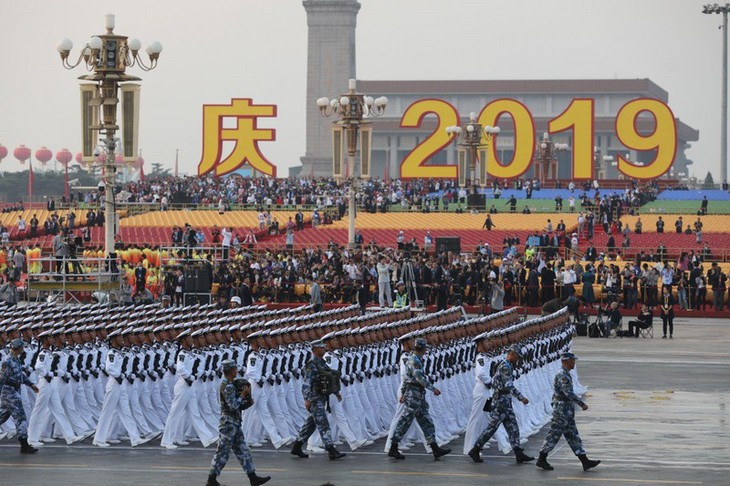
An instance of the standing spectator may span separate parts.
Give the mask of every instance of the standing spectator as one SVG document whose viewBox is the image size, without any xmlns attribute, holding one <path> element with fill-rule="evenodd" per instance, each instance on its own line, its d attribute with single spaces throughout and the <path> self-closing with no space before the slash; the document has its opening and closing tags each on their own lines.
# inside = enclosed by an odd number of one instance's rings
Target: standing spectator
<svg viewBox="0 0 730 486">
<path fill-rule="evenodd" d="M 381 256 L 377 265 L 378 286 L 379 290 L 379 303 L 380 307 L 386 307 L 385 303 L 387 300 L 388 307 L 392 307 L 392 300 L 390 280 L 390 273 L 393 269 L 390 259 L 385 256 Z"/>
<path fill-rule="evenodd" d="M 429 250 L 430 252 L 433 248 L 433 238 L 431 235 L 430 231 L 427 230 L 425 235 L 424 238 L 424 250 L 428 252 Z"/>
<path fill-rule="evenodd" d="M 583 299 L 585 303 L 586 307 L 591 307 L 595 300 L 595 296 L 593 286 L 595 282 L 595 274 L 592 265 L 588 264 L 586 270 L 583 274 L 582 272 L 581 279 L 583 285 L 582 294 Z"/>
<path fill-rule="evenodd" d="M 298 210 L 296 214 L 295 215 L 295 219 L 297 230 L 297 231 L 301 231 L 304 230 L 304 216 L 301 210 Z"/>
<path fill-rule="evenodd" d="M 702 215 L 703 215 L 707 214 L 708 206 L 708 200 L 706 195 L 705 194 L 701 203 L 701 209 L 700 211 Z"/>
<path fill-rule="evenodd" d="M 669 264 L 667 260 L 664 260 L 663 264 L 663 268 L 661 272 L 662 285 L 662 289 L 668 287 L 671 294 L 675 273 L 673 268 Z"/>
<path fill-rule="evenodd" d="M 222 259 L 224 261 L 228 261 L 233 233 L 232 227 L 223 227 L 221 231 L 222 239 L 222 248 L 223 252 Z"/>
<path fill-rule="evenodd" d="M 677 220 L 675 222 L 675 230 L 676 234 L 681 234 L 684 226 L 682 216 L 679 216 Z"/>
<path fill-rule="evenodd" d="M 285 241 L 286 247 L 288 251 L 292 251 L 293 250 L 294 242 L 294 225 L 292 224 L 291 226 L 287 225 L 286 234 L 286 239 Z M 291 217 L 290 219 L 290 224 L 291 222 Z"/>
<path fill-rule="evenodd" d="M 142 261 L 139 261 L 134 271 L 135 281 L 135 289 L 136 293 L 140 294 L 144 292 L 146 281 L 147 271 L 144 267 Z"/>
<path fill-rule="evenodd" d="M 713 308 L 717 311 L 722 310 L 724 293 L 724 283 L 722 278 L 724 275 L 716 262 L 713 262 L 710 270 L 707 276 L 707 283 L 711 286 L 713 293 Z"/>
<path fill-rule="evenodd" d="M 541 303 L 543 304 L 550 300 L 554 299 L 555 291 L 554 286 L 555 284 L 556 276 L 552 262 L 549 262 L 541 271 L 541 286 L 542 290 Z"/>
<path fill-rule="evenodd" d="M 695 278 L 696 286 L 696 297 L 694 305 L 695 310 L 700 310 L 700 305 L 704 312 L 706 305 L 705 298 L 706 300 L 706 282 L 707 284 L 706 277 L 700 272 L 699 276 Z"/>
<path fill-rule="evenodd" d="M 322 300 L 320 283 L 318 282 L 322 281 L 322 277 L 320 276 L 316 279 L 312 279 L 310 287 L 310 303 L 314 308 L 314 312 L 320 312 L 322 308 Z"/>
<path fill-rule="evenodd" d="M 17 224 L 18 228 L 18 236 L 22 238 L 26 237 L 25 233 L 26 229 L 26 222 L 22 216 L 23 215 L 19 215 Z"/>
<path fill-rule="evenodd" d="M 665 224 L 661 216 L 659 216 L 657 221 L 656 224 L 656 232 L 659 233 L 664 233 L 664 224 Z"/>
<path fill-rule="evenodd" d="M 563 291 L 562 298 L 565 299 L 573 295 L 575 291 L 574 286 L 577 280 L 577 277 L 573 265 L 567 265 L 563 273 Z"/>
<path fill-rule="evenodd" d="M 218 214 L 221 215 L 225 213 L 225 203 L 223 197 L 220 197 L 218 201 Z"/>
<path fill-rule="evenodd" d="M 39 221 L 37 217 L 34 213 L 30 221 L 30 238 L 34 238 L 38 236 L 37 230 L 38 230 Z M 71 224 L 70 219 L 70 214 L 69 217 L 69 224 Z"/>
<path fill-rule="evenodd" d="M 662 295 L 660 304 L 661 304 L 660 312 L 663 324 L 663 338 L 667 339 L 667 328 L 669 328 L 669 339 L 673 338 L 674 300 L 670 288 L 663 287 Z"/>
<path fill-rule="evenodd" d="M 687 288 L 688 284 L 685 276 L 685 272 L 681 272 L 677 284 L 677 292 L 679 304 L 679 308 L 682 310 L 688 310 L 688 295 Z"/>
<path fill-rule="evenodd" d="M 694 230 L 696 237 L 696 243 L 699 244 L 702 242 L 702 232 L 703 224 L 700 218 L 698 217 L 694 224 Z"/>
<path fill-rule="evenodd" d="M 491 218 L 491 214 L 488 214 L 484 224 L 483 225 L 482 229 L 486 228 L 489 231 L 496 227 Z"/>
<path fill-rule="evenodd" d="M 504 308 L 504 299 L 505 293 L 503 281 L 496 282 L 492 282 L 491 287 L 491 313 L 496 313 L 502 311 Z"/>
<path fill-rule="evenodd" d="M 14 266 L 20 273 L 28 271 L 25 267 L 26 257 L 24 252 L 21 247 L 17 247 L 17 248 L 13 255 L 12 260 Z"/>
<path fill-rule="evenodd" d="M 174 304 L 179 306 L 183 306 L 183 300 L 185 284 L 185 277 L 182 269 L 180 268 L 176 269 L 175 277 L 174 300 Z"/>
<path fill-rule="evenodd" d="M 64 260 L 66 256 L 67 249 L 67 245 L 62 231 L 58 230 L 52 241 L 52 246 L 55 258 L 56 258 L 56 273 L 60 274 L 64 270 Z"/>
</svg>

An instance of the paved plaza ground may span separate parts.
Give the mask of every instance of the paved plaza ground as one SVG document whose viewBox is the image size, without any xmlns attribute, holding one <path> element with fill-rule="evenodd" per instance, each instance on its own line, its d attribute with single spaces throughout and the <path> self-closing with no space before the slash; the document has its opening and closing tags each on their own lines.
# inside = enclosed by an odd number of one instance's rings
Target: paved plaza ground
<svg viewBox="0 0 730 486">
<path fill-rule="evenodd" d="M 408 458 L 401 462 L 392 461 L 383 454 L 383 441 L 353 453 L 341 461 L 331 462 L 323 455 L 315 455 L 306 460 L 296 460 L 284 449 L 277 451 L 270 447 L 253 450 L 258 473 L 274 476 L 269 484 L 318 485 L 328 482 L 334 485 L 404 485 L 565 484 L 629 485 L 633 484 L 706 485 L 730 484 L 730 415 L 727 410 L 730 399 L 730 322 L 717 319 L 677 319 L 674 340 L 662 340 L 660 328 L 655 329 L 655 339 L 600 339 L 576 338 L 574 350 L 579 356 L 578 369 L 582 383 L 590 388 L 586 397 L 591 409 L 577 413 L 577 423 L 590 457 L 604 461 L 597 469 L 585 473 L 562 439 L 550 459 L 556 470 L 548 472 L 537 469 L 533 464 L 516 466 L 512 457 L 496 452 L 494 447 L 484 452 L 484 464 L 474 464 L 466 455 L 454 454 L 436 462 L 420 448 L 405 452 Z M 0 484 L 15 485 L 204 485 L 214 448 L 188 447 L 169 452 L 157 446 L 96 448 L 88 440 L 83 444 L 45 446 L 38 454 L 27 456 L 18 454 L 17 442 L 0 442 Z M 234 458 L 219 478 L 226 485 L 249 484 Z M 545 433 L 545 429 L 525 444 L 527 453 L 536 455 Z M 462 444 L 458 441 L 450 446 L 456 451 L 462 451 Z"/>
</svg>

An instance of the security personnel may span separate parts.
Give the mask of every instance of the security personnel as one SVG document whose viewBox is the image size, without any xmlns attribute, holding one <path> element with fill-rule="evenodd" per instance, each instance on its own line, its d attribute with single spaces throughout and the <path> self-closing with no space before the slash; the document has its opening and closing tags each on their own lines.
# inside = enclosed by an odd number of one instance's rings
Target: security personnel
<svg viewBox="0 0 730 486">
<path fill-rule="evenodd" d="M 405 284 L 403 281 L 399 281 L 396 286 L 395 300 L 394 301 L 393 308 L 403 308 L 408 306 L 408 294 L 405 290 Z"/>
<path fill-rule="evenodd" d="M 21 385 L 26 385 L 38 394 L 38 389 L 30 380 L 23 370 L 23 366 L 20 358 L 23 353 L 24 343 L 20 338 L 12 340 L 10 346 L 11 350 L 10 357 L 5 360 L 0 367 L 0 426 L 12 416 L 14 421 L 21 447 L 20 452 L 30 454 L 35 453 L 38 449 L 31 447 L 28 443 L 27 436 L 28 421 L 22 403 L 20 392 Z"/>
<path fill-rule="evenodd" d="M 511 445 L 514 451 L 517 463 L 521 463 L 534 460 L 534 457 L 527 456 L 520 446 L 520 435 L 512 404 L 512 394 L 526 406 L 529 402 L 513 384 L 514 372 L 513 368 L 522 357 L 521 349 L 515 345 L 510 348 L 505 359 L 501 361 L 496 370 L 492 382 L 494 393 L 492 400 L 490 417 L 487 427 L 478 438 L 474 446 L 468 454 L 474 462 L 481 463 L 480 453 L 483 446 L 493 436 L 501 423 L 504 427 L 508 434 Z"/>
<path fill-rule="evenodd" d="M 323 342 L 319 341 L 312 344 L 313 358 L 305 365 L 302 393 L 305 400 L 305 408 L 310 413 L 301 428 L 292 449 L 291 454 L 301 458 L 308 458 L 307 454 L 302 451 L 302 445 L 307 441 L 317 427 L 330 459 L 334 460 L 347 456 L 335 449 L 331 435 L 329 423 L 326 414 L 326 410 L 329 398 L 328 390 L 323 390 L 320 383 L 322 375 L 331 371 L 323 357 L 327 349 Z M 339 392 L 335 395 L 339 401 L 343 400 Z"/>
<path fill-rule="evenodd" d="M 536 466 L 546 470 L 553 470 L 552 466 L 547 462 L 547 455 L 551 452 L 562 435 L 564 435 L 573 452 L 579 457 L 585 471 L 597 466 L 601 461 L 588 459 L 576 427 L 575 420 L 574 404 L 578 404 L 584 411 L 588 409 L 588 405 L 574 393 L 572 378 L 570 372 L 575 366 L 576 357 L 573 353 L 567 352 L 561 356 L 562 366 L 554 380 L 554 389 L 552 401 L 553 415 L 549 431 L 542 446 Z"/>
<path fill-rule="evenodd" d="M 250 386 L 243 386 L 238 390 L 234 381 L 237 376 L 236 362 L 226 359 L 222 364 L 224 379 L 221 383 L 219 391 L 221 411 L 218 446 L 212 461 L 206 486 L 221 486 L 217 479 L 227 462 L 229 455 L 232 449 L 249 478 L 251 486 L 259 486 L 271 480 L 271 476 L 261 477 L 256 475 L 249 446 L 246 444 L 241 426 L 241 411 L 251 405 L 250 396 Z"/>
<path fill-rule="evenodd" d="M 398 444 L 408 430 L 415 417 L 431 449 L 435 460 L 451 452 L 451 449 L 441 449 L 436 442 L 435 435 L 435 427 L 429 412 L 429 408 L 425 393 L 426 389 L 433 391 L 434 395 L 438 396 L 442 393 L 438 388 L 434 387 L 425 375 L 423 359 L 427 345 L 426 340 L 422 338 L 416 338 L 413 352 L 408 358 L 406 365 L 406 373 L 401 390 L 402 394 L 400 400 L 405 406 L 405 410 L 399 418 L 391 438 L 391 446 L 387 456 L 401 460 L 406 458 L 398 451 Z"/>
</svg>

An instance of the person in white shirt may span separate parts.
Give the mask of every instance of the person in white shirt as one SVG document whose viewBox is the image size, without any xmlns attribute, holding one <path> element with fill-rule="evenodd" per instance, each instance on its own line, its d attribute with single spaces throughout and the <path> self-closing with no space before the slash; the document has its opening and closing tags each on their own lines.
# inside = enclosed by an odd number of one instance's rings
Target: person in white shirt
<svg viewBox="0 0 730 486">
<path fill-rule="evenodd" d="M 223 261 L 227 261 L 229 258 L 229 253 L 231 245 L 232 237 L 233 233 L 232 231 L 232 227 L 223 227 L 221 230 L 223 255 L 222 257 Z"/>
<path fill-rule="evenodd" d="M 379 294 L 379 303 L 380 307 L 385 307 L 386 299 L 387 301 L 388 307 L 392 307 L 392 294 L 390 282 L 390 272 L 393 268 L 389 258 L 381 256 L 377 267 Z"/>
</svg>

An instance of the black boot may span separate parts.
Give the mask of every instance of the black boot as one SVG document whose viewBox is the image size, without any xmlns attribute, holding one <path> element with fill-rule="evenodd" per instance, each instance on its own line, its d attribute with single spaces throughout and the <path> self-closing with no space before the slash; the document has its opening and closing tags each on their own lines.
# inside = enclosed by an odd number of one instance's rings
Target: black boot
<svg viewBox="0 0 730 486">
<path fill-rule="evenodd" d="M 208 479 L 206 483 L 206 486 L 224 486 L 217 481 L 217 476 L 212 474 L 208 476 Z"/>
<path fill-rule="evenodd" d="M 586 471 L 599 465 L 602 462 L 599 460 L 592 460 L 588 459 L 586 454 L 582 454 L 578 456 L 583 466 L 584 471 Z"/>
<path fill-rule="evenodd" d="M 388 453 L 388 456 L 398 460 L 404 460 L 405 456 L 398 451 L 398 442 L 392 441 L 391 442 L 391 446 Z"/>
<path fill-rule="evenodd" d="M 20 453 L 27 454 L 32 454 L 37 452 L 38 450 L 28 444 L 27 438 L 19 438 L 19 441 L 21 445 Z"/>
<path fill-rule="evenodd" d="M 346 454 L 341 452 L 337 451 L 333 444 L 332 446 L 327 447 L 328 454 L 330 460 L 334 460 L 342 458 L 346 456 Z"/>
<path fill-rule="evenodd" d="M 251 486 L 259 486 L 264 484 L 270 480 L 271 478 L 270 476 L 262 477 L 257 476 L 255 472 L 252 473 L 247 475 L 250 481 Z"/>
<path fill-rule="evenodd" d="M 441 457 L 446 455 L 452 452 L 451 449 L 444 449 L 440 448 L 436 442 L 429 444 L 432 450 L 435 460 L 437 460 Z"/>
<path fill-rule="evenodd" d="M 304 453 L 302 449 L 302 447 L 303 443 L 297 440 L 298 441 L 295 441 L 291 450 L 290 453 L 300 458 L 309 458 L 308 454 Z"/>
<path fill-rule="evenodd" d="M 481 448 L 480 448 L 475 445 L 468 453 L 468 454 L 472 459 L 475 463 L 483 463 L 483 459 L 480 456 Z"/>
<path fill-rule="evenodd" d="M 515 448 L 514 451 L 517 463 L 521 463 L 528 462 L 534 460 L 534 457 L 529 456 L 525 454 L 522 448 Z"/>
<path fill-rule="evenodd" d="M 536 463 L 536 466 L 541 468 L 545 470 L 551 470 L 555 469 L 547 462 L 547 453 L 543 453 L 541 452 Z"/>
</svg>

